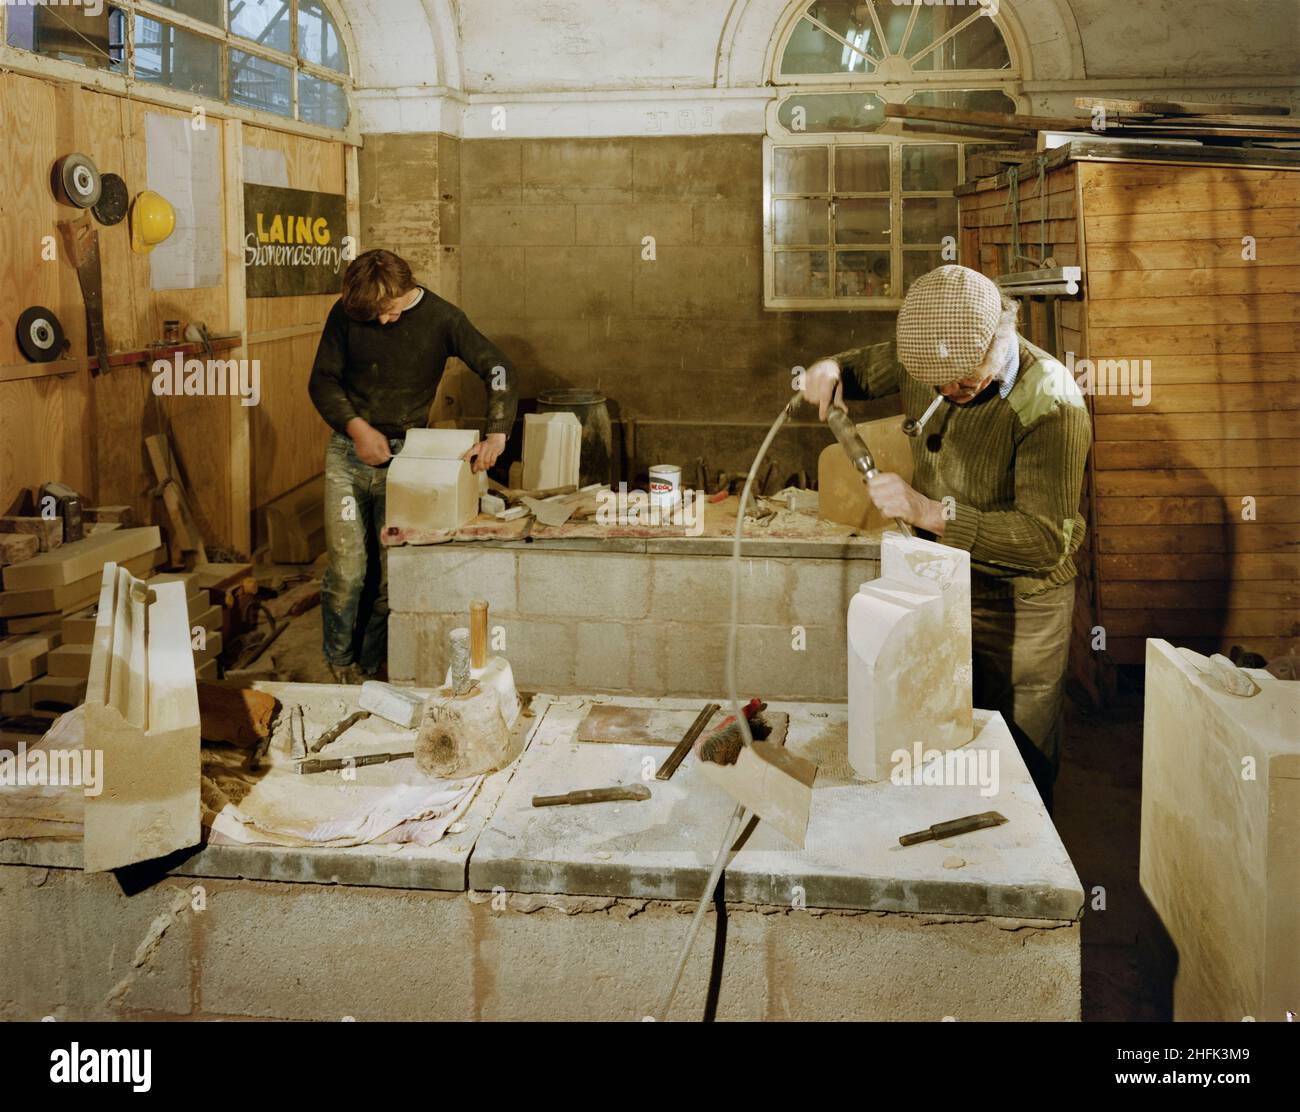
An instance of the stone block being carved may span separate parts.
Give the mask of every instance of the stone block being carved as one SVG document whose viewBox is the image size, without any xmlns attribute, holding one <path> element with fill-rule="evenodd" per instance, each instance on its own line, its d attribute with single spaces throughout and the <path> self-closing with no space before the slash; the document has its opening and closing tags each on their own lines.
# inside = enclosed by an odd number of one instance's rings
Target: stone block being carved
<svg viewBox="0 0 1300 1112">
<path fill-rule="evenodd" d="M 478 513 L 479 485 L 470 464 L 461 458 L 478 442 L 477 434 L 471 430 L 418 429 L 409 431 L 403 451 L 390 463 L 386 487 L 386 525 L 388 529 L 418 534 L 454 531 L 472 520 Z"/>
<path fill-rule="evenodd" d="M 578 416 L 569 412 L 540 413 L 525 416 L 522 465 L 522 485 L 524 490 L 535 491 L 553 490 L 566 486 L 577 486 L 579 482 L 582 430 Z"/>
<path fill-rule="evenodd" d="M 820 455 L 818 466 L 819 516 L 826 520 L 848 525 L 863 532 L 874 532 L 894 527 L 893 522 L 878 511 L 871 500 L 865 484 L 840 445 L 836 443 L 827 447 Z M 902 433 L 903 415 L 857 424 L 857 429 L 870 450 L 880 471 L 896 473 L 910 484 L 913 476 L 912 441 Z"/>
<path fill-rule="evenodd" d="M 887 531 L 882 538 L 881 578 L 862 585 L 849 607 L 848 628 L 849 761 L 857 777 L 875 782 L 890 776 L 892 752 L 920 743 L 925 749 L 942 752 L 962 746 L 972 739 L 972 663 L 969 553 L 939 544 Z"/>
<path fill-rule="evenodd" d="M 103 792 L 86 803 L 84 855 L 86 871 L 104 871 L 158 858 L 200 842 L 200 714 L 185 586 L 176 582 L 152 587 L 113 563 L 104 568 L 86 700 L 86 746 L 102 751 Z"/>
<path fill-rule="evenodd" d="M 1146 642 L 1139 879 L 1179 956 L 1173 992 L 1173 1019 L 1181 1021 L 1240 1022 L 1247 1015 L 1260 1022 L 1284 1022 L 1300 1000 L 1300 682 L 1279 679 L 1262 670 L 1243 670 L 1156 638 Z"/>
</svg>

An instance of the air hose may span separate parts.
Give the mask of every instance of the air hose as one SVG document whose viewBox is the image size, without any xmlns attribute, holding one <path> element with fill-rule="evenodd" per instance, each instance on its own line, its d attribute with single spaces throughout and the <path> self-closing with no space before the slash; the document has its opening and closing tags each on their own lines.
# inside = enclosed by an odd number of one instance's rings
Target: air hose
<svg viewBox="0 0 1300 1112">
<path fill-rule="evenodd" d="M 744 745 L 751 745 L 753 741 L 748 720 L 742 711 L 736 684 L 736 656 L 738 640 L 741 548 L 746 510 L 757 474 L 775 437 L 800 404 L 800 395 L 796 395 L 783 409 L 767 433 L 749 470 L 739 504 L 733 541 L 730 622 L 726 655 L 726 684 L 731 713 L 741 733 Z M 654 1018 L 660 1022 L 666 1019 L 705 916 L 708 905 L 724 871 L 729 850 L 744 829 L 749 817 L 747 809 L 738 804 L 726 829 L 712 869 L 689 928 L 673 977 L 660 1002 Z"/>
</svg>

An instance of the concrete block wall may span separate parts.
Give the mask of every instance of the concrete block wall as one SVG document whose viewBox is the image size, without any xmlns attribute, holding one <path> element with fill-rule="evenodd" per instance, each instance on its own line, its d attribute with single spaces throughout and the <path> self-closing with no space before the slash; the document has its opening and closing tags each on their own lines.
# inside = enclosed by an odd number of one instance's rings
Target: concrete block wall
<svg viewBox="0 0 1300 1112">
<path fill-rule="evenodd" d="M 0 864 L 0 1021 L 276 1019 L 301 1021 L 638 1020 L 654 1009 L 694 908 L 689 903 L 564 896 L 422 891 L 238 880 L 168 878 L 136 895 L 126 896 L 113 876 Z M 1079 1018 L 1079 924 L 970 917 L 802 910 L 734 904 L 728 908 L 727 952 L 719 1019 L 1075 1020 Z M 670 1019 L 698 1019 L 702 1013 L 712 948 L 704 940 L 694 951 Z"/>
<path fill-rule="evenodd" d="M 468 624 L 469 601 L 480 597 L 490 602 L 492 627 L 505 635 L 502 654 L 511 662 L 518 686 L 533 691 L 631 694 L 646 697 L 715 697 L 725 693 L 725 656 L 730 607 L 731 563 L 729 557 L 573 550 L 547 547 L 497 548 L 450 546 L 390 550 L 389 672 L 394 682 L 424 686 L 441 684 L 447 665 L 446 641 L 451 629 Z M 738 680 L 744 691 L 771 699 L 837 701 L 847 699 L 845 612 L 860 584 L 880 575 L 876 559 L 756 558 L 742 563 Z"/>
<path fill-rule="evenodd" d="M 664 461 L 688 465 L 702 455 L 711 471 L 745 472 L 767 425 L 789 399 L 791 369 L 817 357 L 892 335 L 892 313 L 772 313 L 762 309 L 762 137 L 753 135 L 645 138 L 457 140 L 444 135 L 368 134 L 361 158 L 363 247 L 386 247 L 407 255 L 430 288 L 461 305 L 478 328 L 502 348 L 519 370 L 525 399 L 563 386 L 599 389 L 610 399 L 615 418 L 636 417 L 638 471 Z M 784 435 L 773 450 L 781 480 L 803 468 L 815 476 L 816 453 L 827 439 L 811 429 Z M 475 407 L 477 386 L 457 369 L 451 380 Z M 863 410 L 869 417 L 897 411 L 888 400 Z M 645 237 L 655 238 L 655 259 L 643 259 Z"/>
</svg>

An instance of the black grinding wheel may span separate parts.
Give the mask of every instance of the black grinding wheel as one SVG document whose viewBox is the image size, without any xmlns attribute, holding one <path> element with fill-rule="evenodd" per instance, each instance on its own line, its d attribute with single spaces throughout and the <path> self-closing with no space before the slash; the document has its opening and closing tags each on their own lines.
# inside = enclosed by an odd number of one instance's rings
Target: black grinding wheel
<svg viewBox="0 0 1300 1112">
<path fill-rule="evenodd" d="M 129 191 L 125 181 L 116 174 L 109 173 L 102 176 L 101 183 L 101 197 L 91 208 L 96 219 L 105 226 L 115 226 L 124 220 L 128 212 L 130 200 Z"/>
<path fill-rule="evenodd" d="M 62 355 L 67 345 L 65 335 L 58 319 L 53 312 L 43 307 L 35 306 L 25 310 L 18 319 L 17 334 L 18 345 L 26 358 L 35 363 L 46 363 L 55 361 Z"/>
</svg>

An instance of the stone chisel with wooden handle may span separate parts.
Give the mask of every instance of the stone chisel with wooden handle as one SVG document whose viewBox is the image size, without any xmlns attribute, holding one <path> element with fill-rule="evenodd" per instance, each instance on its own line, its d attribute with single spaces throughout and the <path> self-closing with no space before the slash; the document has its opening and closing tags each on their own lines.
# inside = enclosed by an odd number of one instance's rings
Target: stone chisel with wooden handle
<svg viewBox="0 0 1300 1112">
<path fill-rule="evenodd" d="M 990 811 L 933 825 L 926 830 L 904 835 L 899 838 L 900 845 L 907 846 L 968 833 L 980 829 L 1001 825 L 1009 821 L 998 812 Z"/>
<path fill-rule="evenodd" d="M 354 757 L 332 758 L 312 758 L 299 761 L 296 768 L 298 774 L 310 774 L 376 765 L 414 757 L 414 752 L 358 755 Z"/>
<path fill-rule="evenodd" d="M 565 795 L 551 796 L 534 796 L 532 802 L 533 807 L 565 806 L 618 801 L 643 801 L 651 798 L 651 792 L 643 785 L 632 785 L 574 791 Z"/>
</svg>

